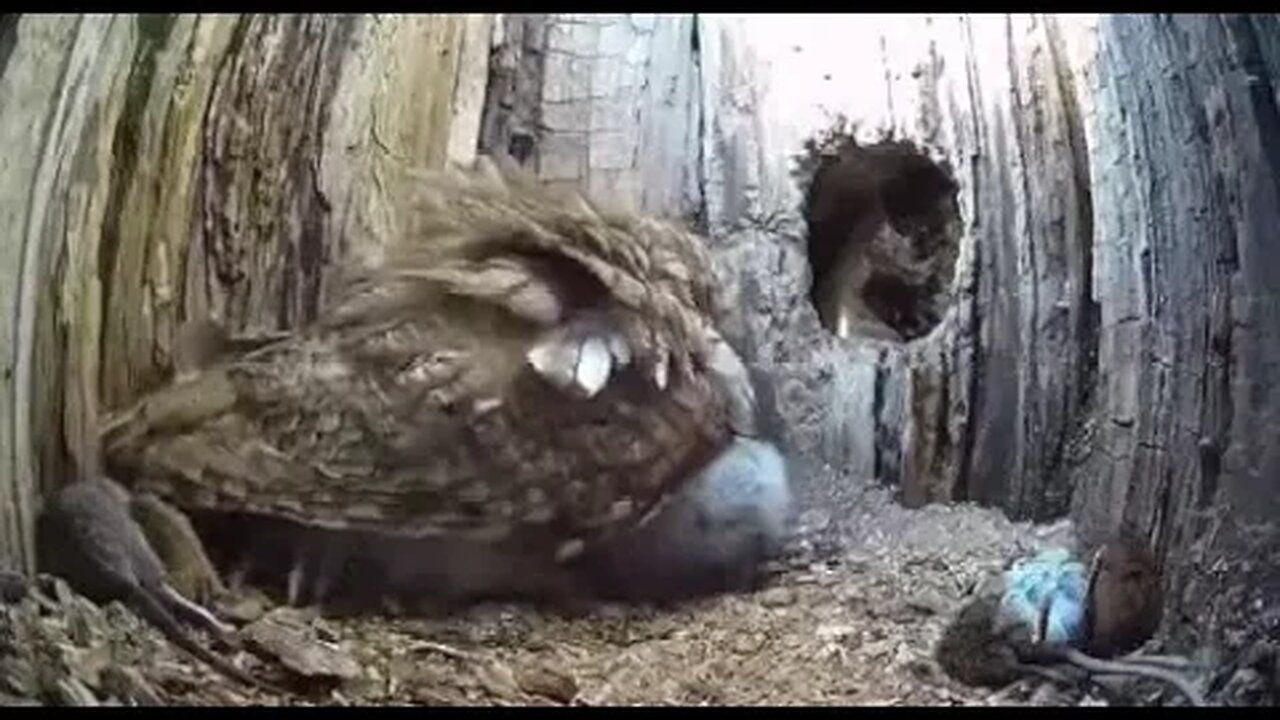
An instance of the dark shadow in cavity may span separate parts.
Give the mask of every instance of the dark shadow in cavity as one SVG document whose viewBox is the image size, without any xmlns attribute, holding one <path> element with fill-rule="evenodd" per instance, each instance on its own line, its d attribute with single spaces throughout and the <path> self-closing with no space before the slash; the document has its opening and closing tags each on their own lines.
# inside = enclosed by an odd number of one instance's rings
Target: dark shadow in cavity
<svg viewBox="0 0 1280 720">
<path fill-rule="evenodd" d="M 888 140 L 861 147 L 846 133 L 834 132 L 808 143 L 797 174 L 808 175 L 804 210 L 809 232 L 807 246 L 812 275 L 810 297 L 825 328 L 834 333 L 906 341 L 923 336 L 938 324 L 949 301 L 960 228 L 956 185 L 947 170 L 928 158 L 909 142 Z"/>
</svg>

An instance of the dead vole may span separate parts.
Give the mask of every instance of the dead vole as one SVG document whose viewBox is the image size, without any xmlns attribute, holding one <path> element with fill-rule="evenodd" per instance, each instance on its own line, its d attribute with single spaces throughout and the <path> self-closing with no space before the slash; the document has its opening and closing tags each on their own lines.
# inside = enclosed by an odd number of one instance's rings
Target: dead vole
<svg viewBox="0 0 1280 720">
<path fill-rule="evenodd" d="M 1085 624 L 1088 638 L 1086 648 L 1091 655 L 1105 659 L 1134 651 L 1154 635 L 1162 619 L 1163 597 L 1160 575 L 1152 553 L 1139 542 L 1123 534 L 1102 545 L 1095 555 L 1090 574 L 1090 602 L 1086 605 Z"/>
<path fill-rule="evenodd" d="M 205 553 L 202 543 L 187 516 L 153 495 L 144 493 L 131 498 L 129 508 L 131 516 L 143 532 L 146 539 L 166 569 L 169 582 L 182 596 L 202 605 L 226 596 L 227 590 L 212 563 Z"/>
<path fill-rule="evenodd" d="M 1029 630 L 1001 634 L 994 631 L 1000 604 L 1000 597 L 996 594 L 981 594 L 964 605 L 946 629 L 935 650 L 935 658 L 948 675 L 965 684 L 973 686 L 998 687 L 1007 685 L 1027 672 L 1016 648 L 1030 645 L 1031 635 Z"/>
<path fill-rule="evenodd" d="M 255 678 L 215 653 L 195 642 L 179 623 L 179 618 L 225 637 L 231 630 L 206 610 L 181 595 L 168 581 L 163 565 L 129 514 L 127 491 L 112 481 L 104 478 L 79 481 L 62 488 L 39 519 L 39 546 L 43 570 L 65 579 L 73 588 L 96 602 L 121 601 L 159 629 L 177 646 L 236 680 L 273 692 L 280 692 L 271 684 Z"/>
</svg>

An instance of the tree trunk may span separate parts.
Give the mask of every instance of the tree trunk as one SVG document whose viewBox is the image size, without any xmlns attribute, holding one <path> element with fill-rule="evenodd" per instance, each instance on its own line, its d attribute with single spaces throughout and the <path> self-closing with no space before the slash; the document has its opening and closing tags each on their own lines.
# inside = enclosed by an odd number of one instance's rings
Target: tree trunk
<svg viewBox="0 0 1280 720">
<path fill-rule="evenodd" d="M 1178 638 L 1237 648 L 1280 618 L 1277 519 L 1280 461 L 1277 440 L 1280 276 L 1268 271 L 1278 212 L 1280 129 L 1273 81 L 1280 55 L 1275 17 L 1117 16 L 1093 23 L 1078 17 L 888 17 L 815 36 L 816 18 L 703 18 L 699 25 L 706 124 L 705 192 L 711 234 L 738 289 L 753 362 L 773 379 L 787 436 L 801 455 L 899 485 L 904 503 L 970 499 L 1001 507 L 1014 518 L 1048 519 L 1069 510 L 1085 537 L 1094 539 L 1126 522 L 1151 535 L 1166 566 L 1169 626 Z M 911 139 L 956 178 L 962 223 L 950 307 L 931 334 L 905 345 L 860 339 L 837 340 L 818 326 L 804 295 L 808 279 L 798 212 L 802 198 L 785 165 L 835 112 L 852 117 L 863 144 L 891 137 Z M 809 491 L 827 503 L 829 487 Z"/>
<path fill-rule="evenodd" d="M 0 18 L 0 137 L 8 153 L 0 177 L 0 260 L 0 562 L 30 568 L 32 522 L 41 493 L 92 467 L 94 418 L 170 377 L 176 323 L 209 315 L 236 330 L 284 329 L 314 318 L 341 261 L 379 248 L 349 245 L 349 228 L 395 233 L 395 166 L 467 161 L 479 150 L 510 153 L 551 182 L 586 187 L 631 207 L 691 221 L 706 233 L 739 313 L 728 330 L 758 375 L 770 425 L 801 460 L 898 485 L 905 504 L 968 500 L 1001 507 L 1016 518 L 1048 519 L 1069 512 L 1089 537 L 1129 522 L 1152 535 L 1161 552 L 1177 636 L 1233 644 L 1275 616 L 1280 405 L 1280 277 L 1268 271 L 1280 196 L 1280 130 L 1274 81 L 1280 61 L 1280 28 L 1273 16 L 1219 17 L 888 16 L 871 22 L 804 17 L 580 16 L 497 17 L 149 16 Z M 805 142 L 822 134 L 837 113 L 852 120 L 860 146 L 907 141 L 955 180 L 957 221 L 943 262 L 942 314 L 926 333 L 904 342 L 836 337 L 821 325 L 808 294 L 814 275 L 807 247 Z M 799 491 L 811 504 L 842 495 L 840 487 L 813 487 L 801 474 Z"/>
<path fill-rule="evenodd" d="M 347 246 L 345 229 L 358 222 L 390 233 L 381 169 L 386 162 L 434 166 L 473 159 L 483 101 L 491 19 L 483 16 L 344 18 L 309 16 L 119 16 L 106 17 L 22 17 L 5 23 L 0 56 L 0 134 L 10 150 L 0 173 L 0 232 L 16 240 L 0 247 L 0 347 L 6 348 L 0 404 L 0 550 L 5 565 L 32 566 L 32 522 L 39 494 L 92 467 L 96 414 L 119 407 L 172 375 L 174 328 L 186 318 L 213 317 L 234 331 L 284 329 L 314 317 L 333 271 L 348 254 L 377 250 Z"/>
</svg>

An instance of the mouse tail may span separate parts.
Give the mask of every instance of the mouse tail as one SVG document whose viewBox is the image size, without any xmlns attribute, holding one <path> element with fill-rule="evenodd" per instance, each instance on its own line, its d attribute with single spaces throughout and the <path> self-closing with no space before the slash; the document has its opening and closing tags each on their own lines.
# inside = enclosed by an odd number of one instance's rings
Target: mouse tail
<svg viewBox="0 0 1280 720">
<path fill-rule="evenodd" d="M 212 651 L 202 646 L 190 637 L 178 621 L 153 594 L 140 587 L 133 587 L 129 595 L 133 605 L 143 617 L 152 623 L 174 644 L 196 659 L 207 663 L 224 674 L 242 683 L 273 693 L 283 693 L 283 690 L 265 681 L 255 678 Z"/>
<path fill-rule="evenodd" d="M 1163 668 L 1125 660 L 1114 661 L 1095 658 L 1072 648 L 1067 647 L 1060 650 L 1061 656 L 1065 661 L 1096 675 L 1132 675 L 1161 681 L 1170 685 L 1179 691 L 1192 706 L 1199 707 L 1207 706 L 1204 698 L 1188 679 L 1175 672 Z"/>
<path fill-rule="evenodd" d="M 182 617 L 187 623 L 205 628 L 223 638 L 233 633 L 234 629 L 216 618 L 208 609 L 182 595 L 178 590 L 168 583 L 164 583 L 160 585 L 159 591 L 165 604 L 171 609 L 174 615 Z"/>
</svg>

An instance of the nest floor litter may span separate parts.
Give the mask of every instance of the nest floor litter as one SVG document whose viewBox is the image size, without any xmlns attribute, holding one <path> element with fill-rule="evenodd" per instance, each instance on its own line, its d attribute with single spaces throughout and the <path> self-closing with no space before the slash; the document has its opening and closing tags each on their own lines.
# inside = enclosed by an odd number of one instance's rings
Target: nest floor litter
<svg viewBox="0 0 1280 720">
<path fill-rule="evenodd" d="M 292 692 L 278 697 L 235 683 L 169 645 L 161 635 L 116 603 L 100 609 L 57 582 L 46 583 L 18 603 L 0 606 L 0 702 L 56 704 L 398 704 L 756 705 L 847 704 L 894 705 L 1072 704 L 1106 703 L 1088 694 L 1049 695 L 1032 684 L 1002 692 L 966 687 L 946 678 L 931 657 L 934 644 L 968 589 L 1013 558 L 1051 544 L 1070 543 L 1070 527 L 1012 524 L 998 512 L 970 506 L 935 506 L 912 511 L 895 504 L 888 490 L 866 483 L 810 483 L 811 487 L 844 487 L 840 498 L 802 499 L 802 506 L 832 508 L 832 515 L 811 510 L 802 514 L 794 552 L 780 564 L 770 584 L 755 593 L 711 598 L 670 609 L 604 607 L 587 617 L 569 619 L 519 606 L 484 606 L 449 619 L 325 618 L 290 608 L 264 609 L 264 618 L 295 629 L 292 649 L 265 642 L 227 654 L 241 667 L 276 682 L 288 682 Z M 263 661 L 262 647 L 275 650 L 277 662 Z"/>
</svg>

